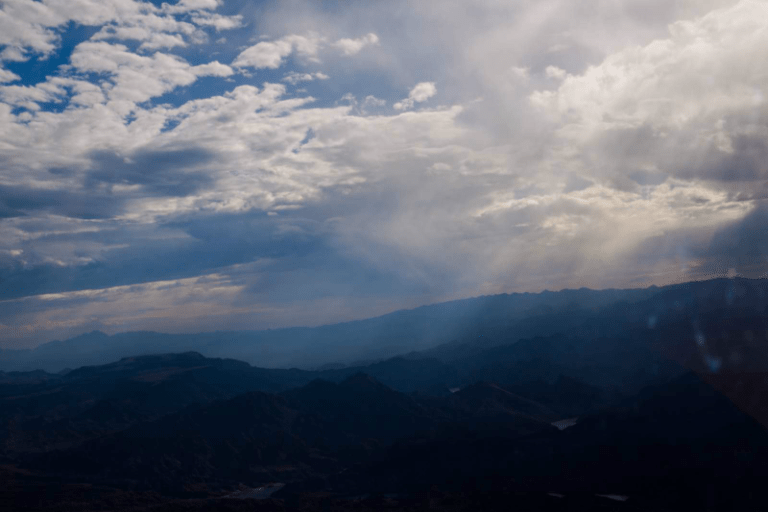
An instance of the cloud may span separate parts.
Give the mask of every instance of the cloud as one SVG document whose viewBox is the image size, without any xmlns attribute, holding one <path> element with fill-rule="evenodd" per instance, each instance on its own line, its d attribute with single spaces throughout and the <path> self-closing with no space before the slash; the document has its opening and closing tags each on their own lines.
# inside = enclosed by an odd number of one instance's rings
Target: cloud
<svg viewBox="0 0 768 512">
<path fill-rule="evenodd" d="M 240 15 L 227 16 L 215 13 L 197 13 L 192 15 L 192 20 L 194 24 L 202 27 L 206 26 L 210 26 L 216 29 L 216 31 L 231 30 L 240 27 L 242 24 L 242 16 Z"/>
<path fill-rule="evenodd" d="M 355 55 L 361 51 L 365 47 L 371 45 L 379 45 L 379 39 L 377 35 L 373 33 L 370 33 L 365 36 L 356 39 L 344 38 L 338 40 L 331 45 L 339 49 L 343 54 L 348 56 Z"/>
<path fill-rule="evenodd" d="M 293 52 L 293 47 L 291 43 L 287 41 L 280 40 L 275 42 L 261 42 L 241 52 L 232 64 L 234 67 L 252 67 L 257 69 L 264 68 L 276 69 L 282 65 L 283 59 Z"/>
<path fill-rule="evenodd" d="M 126 156 L 122 156 L 109 151 L 96 151 L 90 155 L 92 168 L 86 173 L 85 184 L 88 189 L 96 192 L 100 186 L 107 185 L 107 193 L 112 193 L 117 185 L 129 186 L 138 185 L 144 193 L 169 197 L 190 195 L 205 187 L 212 186 L 214 178 L 210 173 L 204 173 L 199 170 L 212 162 L 215 154 L 200 148 L 191 147 L 181 149 L 145 150 L 137 151 Z"/>
<path fill-rule="evenodd" d="M 272 41 L 262 41 L 242 51 L 231 64 L 236 67 L 251 67 L 257 69 L 276 69 L 283 65 L 285 59 L 295 52 L 302 58 L 309 62 L 320 62 L 318 55 L 321 50 L 328 45 L 325 37 L 318 36 L 314 32 L 305 36 L 294 34 Z M 378 44 L 378 38 L 375 34 L 371 33 L 359 39 L 342 39 L 331 44 L 330 47 L 340 50 L 344 55 L 349 56 L 357 54 L 362 48 L 368 45 Z"/>
<path fill-rule="evenodd" d="M 764 4 L 748 1 L 603 2 L 594 10 L 566 0 L 547 0 L 534 5 L 483 0 L 436 9 L 437 3 L 357 4 L 335 10 L 311 1 L 249 6 L 232 18 L 214 11 L 225 4 L 209 1 L 154 5 L 131 2 L 37 2 L 24 12 L 22 1 L 2 4 L 5 17 L 13 14 L 4 55 L 22 59 L 61 50 L 62 67 L 38 59 L 24 66 L 8 62 L 8 79 L 0 88 L 0 291 L 4 296 L 1 338 L 28 343 L 90 328 L 186 330 L 326 323 L 433 301 L 487 293 L 569 287 L 659 284 L 694 274 L 719 258 L 732 266 L 759 265 L 766 170 L 764 63 L 754 59 L 768 48 L 759 20 Z M 89 41 L 70 40 L 62 27 L 74 18 L 97 28 Z M 223 43 L 207 43 L 216 29 L 231 29 Z M 293 85 L 324 79 L 309 95 Z M 440 105 L 413 109 L 436 96 L 440 82 Z M 45 77 L 30 77 L 33 65 L 45 70 Z"/>
<path fill-rule="evenodd" d="M 322 72 L 306 73 L 291 72 L 284 76 L 282 80 L 293 85 L 298 83 L 311 81 L 318 80 L 328 80 L 330 77 Z"/>
<path fill-rule="evenodd" d="M 100 218 L 109 218 L 121 212 L 123 203 L 119 199 L 102 196 L 93 197 L 81 192 L 39 189 L 22 186 L 0 186 L 0 217 L 16 217 L 39 211 L 44 211 L 69 217 L 89 219 Z"/>
<path fill-rule="evenodd" d="M 533 93 L 529 99 L 557 123 L 560 136 L 584 148 L 584 154 L 594 154 L 592 164 L 615 174 L 628 166 L 667 173 L 688 179 L 753 180 L 763 177 L 765 106 L 760 79 L 768 70 L 765 65 L 749 57 L 768 47 L 768 35 L 761 31 L 756 16 L 766 8 L 763 2 L 745 0 L 731 7 L 716 10 L 700 18 L 671 24 L 668 39 L 658 39 L 644 46 L 629 48 L 616 53 L 581 74 L 568 76 L 555 91 L 541 90 Z M 744 39 L 745 32 L 753 35 Z"/>
<path fill-rule="evenodd" d="M 372 95 L 368 95 L 364 100 L 364 105 L 368 106 L 377 107 L 381 107 L 386 105 L 386 100 L 378 98 Z"/>
<path fill-rule="evenodd" d="M 394 104 L 394 108 L 398 110 L 404 110 L 412 108 L 415 103 L 420 103 L 426 101 L 437 93 L 437 90 L 434 82 L 422 82 L 413 87 L 410 92 L 408 98 Z"/>
<path fill-rule="evenodd" d="M 435 95 L 437 91 L 434 82 L 423 82 L 418 84 L 411 90 L 409 94 L 409 98 L 415 102 L 423 102 Z"/>
<path fill-rule="evenodd" d="M 559 80 L 563 79 L 567 76 L 567 72 L 564 70 L 555 66 L 546 66 L 545 73 L 547 77 Z"/>
<path fill-rule="evenodd" d="M 0 46 L 6 46 L 0 55 L 0 59 L 14 61 L 24 61 L 34 54 L 46 57 L 56 49 L 60 41 L 59 28 L 70 22 L 91 26 L 103 26 L 94 39 L 142 40 L 142 48 L 147 50 L 186 45 L 188 39 L 198 35 L 198 27 L 212 26 L 219 30 L 233 29 L 241 25 L 241 16 L 226 16 L 212 12 L 221 4 L 213 1 L 181 2 L 172 5 L 166 3 L 159 7 L 147 2 L 132 0 L 112 0 L 108 1 L 86 0 L 71 2 L 64 0 L 16 0 L 4 3 L 0 11 Z M 191 24 L 176 17 L 191 16 Z"/>
<path fill-rule="evenodd" d="M 15 81 L 20 80 L 20 76 L 10 71 L 0 68 L 0 83 L 14 82 Z"/>
<path fill-rule="evenodd" d="M 143 102 L 171 91 L 178 87 L 192 84 L 201 76 L 229 76 L 234 73 L 230 67 L 216 61 L 196 66 L 192 66 L 182 59 L 170 54 L 156 53 L 150 56 L 144 56 L 131 52 L 125 45 L 100 42 L 84 42 L 77 46 L 71 57 L 72 66 L 80 72 L 105 74 L 111 78 L 113 85 L 105 92 L 108 98 L 122 114 L 126 114 L 132 110 L 135 104 Z"/>
<path fill-rule="evenodd" d="M 92 37 L 93 40 L 104 40 L 108 39 L 127 40 L 135 40 L 142 41 L 140 48 L 143 50 L 152 50 L 162 48 L 168 49 L 175 47 L 181 47 L 188 46 L 182 35 L 177 34 L 159 33 L 155 32 L 148 28 L 142 27 L 132 27 L 122 26 L 120 27 L 107 27 Z"/>
<path fill-rule="evenodd" d="M 231 65 L 237 67 L 246 67 L 275 69 L 283 65 L 283 60 L 294 52 L 311 61 L 315 61 L 322 40 L 315 36 L 290 35 L 275 41 L 263 41 L 242 51 Z"/>
<path fill-rule="evenodd" d="M 758 269 L 764 273 L 768 260 L 768 209 L 763 205 L 743 218 L 731 224 L 718 229 L 713 236 L 706 250 L 701 251 L 701 256 L 705 257 L 711 266 L 718 266 L 722 269 L 738 268 L 744 270 L 750 270 L 754 273 Z"/>
<path fill-rule="evenodd" d="M 169 6 L 169 8 L 183 12 L 197 10 L 208 10 L 215 9 L 221 5 L 222 1 L 220 0 L 181 0 L 174 6 Z"/>
</svg>

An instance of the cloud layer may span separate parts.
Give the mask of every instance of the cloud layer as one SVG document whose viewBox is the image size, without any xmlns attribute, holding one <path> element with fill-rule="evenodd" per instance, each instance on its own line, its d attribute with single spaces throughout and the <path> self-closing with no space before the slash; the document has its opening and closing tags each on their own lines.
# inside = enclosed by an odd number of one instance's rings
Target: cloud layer
<svg viewBox="0 0 768 512">
<path fill-rule="evenodd" d="M 764 246 L 767 148 L 766 65 L 759 57 L 768 49 L 764 1 L 604 1 L 589 10 L 577 2 L 450 2 L 440 10 L 430 2 L 353 5 L 342 9 L 301 1 L 270 3 L 260 7 L 205 0 L 160 5 L 128 0 L 74 2 L 17 0 L 3 3 L 0 18 L 0 346 L 24 346 L 93 329 L 187 331 L 329 323 L 455 297 L 501 292 L 584 286 L 637 286 L 735 272 L 758 276 L 766 271 Z"/>
</svg>

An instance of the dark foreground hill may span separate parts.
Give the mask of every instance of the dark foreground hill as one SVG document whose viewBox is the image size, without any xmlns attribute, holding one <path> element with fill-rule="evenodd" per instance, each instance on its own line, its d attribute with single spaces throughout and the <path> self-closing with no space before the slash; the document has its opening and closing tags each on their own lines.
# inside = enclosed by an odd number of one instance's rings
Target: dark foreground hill
<svg viewBox="0 0 768 512">
<path fill-rule="evenodd" d="M 63 442 L 42 442 L 49 436 L 61 439 L 56 427 L 38 431 L 39 443 L 8 449 L 0 463 L 4 483 L 0 504 L 9 510 L 414 510 L 439 510 L 563 510 L 761 510 L 767 499 L 757 490 L 768 475 L 768 436 L 763 426 L 711 386 L 693 372 L 644 389 L 636 395 L 577 418 L 576 425 L 561 431 L 549 424 L 561 415 L 532 396 L 549 394 L 558 383 L 511 390 L 495 383 L 477 382 L 445 396 L 399 392 L 360 372 L 336 382 L 316 378 L 301 386 L 276 392 L 226 390 L 254 368 L 231 361 L 211 360 L 195 354 L 134 359 L 75 371 L 46 384 L 18 384 L 14 389 L 32 392 L 5 426 L 27 422 L 46 424 L 48 416 L 90 422 L 91 430 L 77 429 L 80 437 Z M 176 391 L 163 398 L 179 405 L 163 414 L 155 410 L 156 401 L 146 402 L 145 388 L 122 385 L 124 378 L 164 383 L 171 389 L 197 390 L 198 401 L 183 401 Z M 266 500 L 233 501 L 224 497 L 240 489 L 255 489 L 241 493 L 259 495 L 256 489 L 272 482 L 287 484 Z M 71 398 L 91 388 L 91 396 L 118 396 L 104 412 L 104 398 L 80 401 Z M 206 367 L 222 371 L 208 383 L 203 375 L 188 382 L 179 375 L 192 375 Z M 559 378 L 563 401 L 569 387 L 579 388 L 579 381 Z M 63 399 L 58 406 L 34 399 L 51 393 Z M 220 379 L 231 372 L 229 385 Z M 268 379 L 261 384 L 276 386 Z"/>
<path fill-rule="evenodd" d="M 416 391 L 449 394 L 448 388 L 461 383 L 454 368 L 433 359 L 412 360 L 397 358 L 367 366 L 323 371 L 268 369 L 258 368 L 237 360 L 210 358 L 191 352 L 179 354 L 166 354 L 131 357 L 105 365 L 84 367 L 62 374 L 50 374 L 40 371 L 7 373 L 0 385 L 0 453 L 9 456 L 16 452 L 39 451 L 70 446 L 95 436 L 123 430 L 139 422 L 152 420 L 192 405 L 208 403 L 255 391 L 275 393 L 305 385 L 318 378 L 331 382 L 340 382 L 361 371 L 406 394 Z"/>
<path fill-rule="evenodd" d="M 339 384 L 316 379 L 305 386 L 279 394 L 249 392 L 231 399 L 190 406 L 155 419 L 137 422 L 124 430 L 101 434 L 61 449 L 16 453 L 15 461 L 19 466 L 53 478 L 158 492 L 170 496 L 186 495 L 192 489 L 214 491 L 233 488 L 238 484 L 275 481 L 300 481 L 334 474 L 366 460 L 398 440 L 419 436 L 433 437 L 443 431 L 464 430 L 478 422 L 494 426 L 508 437 L 555 429 L 545 420 L 535 418 L 515 409 L 512 401 L 490 412 L 484 409 L 486 404 L 478 400 L 479 407 L 472 407 L 472 395 L 457 400 L 435 397 L 428 400 L 394 391 L 365 374 L 355 374 Z M 543 411 L 547 408 L 517 397 L 520 406 Z"/>
<path fill-rule="evenodd" d="M 440 491 L 458 501 L 460 496 L 495 496 L 489 507 L 501 510 L 505 504 L 514 510 L 516 495 L 524 505 L 533 496 L 565 496 L 576 500 L 595 495 L 613 495 L 626 498 L 625 509 L 616 504 L 615 510 L 760 510 L 768 501 L 760 492 L 761 482 L 768 474 L 768 432 L 756 421 L 742 412 L 732 403 L 691 372 L 665 385 L 645 389 L 641 394 L 623 404 L 580 419 L 575 426 L 562 431 L 542 430 L 523 437 L 508 437 L 493 433 L 486 435 L 470 430 L 444 432 L 435 436 L 404 439 L 355 469 L 319 482 L 289 485 L 280 494 L 288 499 L 291 495 L 323 490 L 352 495 L 368 494 L 414 496 L 428 489 Z M 596 503 L 590 508 L 557 508 L 558 503 L 541 503 L 541 510 L 603 510 Z"/>
</svg>

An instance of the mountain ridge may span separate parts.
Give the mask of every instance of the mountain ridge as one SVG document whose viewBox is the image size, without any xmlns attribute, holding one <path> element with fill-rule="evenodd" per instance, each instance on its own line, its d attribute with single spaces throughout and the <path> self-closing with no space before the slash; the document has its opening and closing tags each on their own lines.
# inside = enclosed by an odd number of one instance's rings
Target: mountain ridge
<svg viewBox="0 0 768 512">
<path fill-rule="evenodd" d="M 710 286 L 751 287 L 765 287 L 766 279 L 719 278 L 706 281 L 697 281 L 660 287 L 595 290 L 587 288 L 479 296 L 400 310 L 376 317 L 313 327 L 292 327 L 265 330 L 204 332 L 191 334 L 168 334 L 149 331 L 134 331 L 109 335 L 97 330 L 71 338 L 44 343 L 32 349 L 14 350 L 0 349 L 0 371 L 25 371 L 41 369 L 50 372 L 92 364 L 101 364 L 140 353 L 197 351 L 208 357 L 223 357 L 239 359 L 266 368 L 311 368 L 330 363 L 350 363 L 363 360 L 381 360 L 416 350 L 427 350 L 452 341 L 484 338 L 529 337 L 531 333 L 552 334 L 555 324 L 548 316 L 555 314 L 561 320 L 574 322 L 574 328 L 582 320 L 576 314 L 593 315 L 612 305 L 624 303 L 630 306 L 657 296 Z M 660 312 L 674 304 L 660 304 L 657 308 Z M 527 333 L 509 334 L 522 329 Z"/>
</svg>

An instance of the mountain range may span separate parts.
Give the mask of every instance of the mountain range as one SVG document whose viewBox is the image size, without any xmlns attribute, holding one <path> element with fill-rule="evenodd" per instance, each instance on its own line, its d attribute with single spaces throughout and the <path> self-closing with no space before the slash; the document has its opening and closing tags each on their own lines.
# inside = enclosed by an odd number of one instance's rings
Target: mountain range
<svg viewBox="0 0 768 512">
<path fill-rule="evenodd" d="M 78 366 L 64 357 L 52 368 L 0 372 L 0 508 L 11 510 L 399 510 L 763 510 L 768 501 L 759 491 L 768 473 L 768 327 L 765 322 L 768 291 L 764 280 L 726 279 L 643 290 L 598 292 L 582 290 L 524 296 L 488 297 L 403 312 L 363 322 L 323 328 L 325 333 L 363 333 L 364 327 L 389 329 L 390 337 L 368 332 L 362 348 L 377 336 L 389 350 L 404 342 L 409 348 L 391 357 L 378 357 L 365 349 L 315 368 L 264 368 L 249 362 L 192 351 L 145 353 L 139 344 L 136 353 L 101 364 Z M 41 347 L 38 355 L 74 347 L 82 357 L 103 357 L 130 337 L 93 335 Z M 450 329 L 426 333 L 429 325 L 455 317 L 470 325 L 450 337 Z M 412 345 L 398 337 L 411 325 L 426 329 Z M 330 355 L 353 340 L 344 338 L 327 348 Z M 159 348 L 188 347 L 182 342 Z"/>
</svg>

